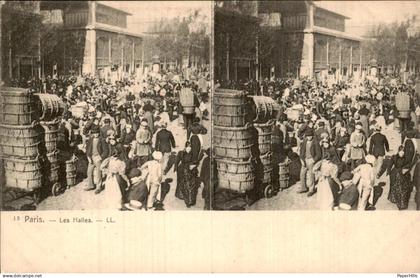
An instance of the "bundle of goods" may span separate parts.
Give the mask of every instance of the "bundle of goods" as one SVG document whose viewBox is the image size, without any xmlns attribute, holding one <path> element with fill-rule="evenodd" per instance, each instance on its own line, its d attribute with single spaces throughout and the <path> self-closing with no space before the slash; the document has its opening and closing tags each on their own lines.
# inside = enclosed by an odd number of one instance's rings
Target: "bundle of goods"
<svg viewBox="0 0 420 278">
<path fill-rule="evenodd" d="M 182 88 L 179 94 L 179 99 L 183 110 L 183 114 L 192 114 L 195 112 L 194 97 L 194 92 L 189 88 Z"/>
<path fill-rule="evenodd" d="M 397 109 L 399 113 L 398 117 L 401 118 L 410 118 L 410 97 L 407 93 L 400 92 L 396 94 L 395 99 L 395 104 Z"/>
</svg>

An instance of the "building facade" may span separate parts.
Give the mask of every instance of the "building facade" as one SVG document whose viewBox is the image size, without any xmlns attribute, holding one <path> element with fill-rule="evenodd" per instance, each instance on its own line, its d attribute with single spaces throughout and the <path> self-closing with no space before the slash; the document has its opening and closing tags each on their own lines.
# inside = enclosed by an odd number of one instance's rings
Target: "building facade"
<svg viewBox="0 0 420 278">
<path fill-rule="evenodd" d="M 56 74 L 55 69 L 59 75 L 68 73 L 99 76 L 101 78 L 114 78 L 119 79 L 137 74 L 142 69 L 143 57 L 143 51 L 142 38 L 140 35 L 131 33 L 127 31 L 127 16 L 132 15 L 127 12 L 104 5 L 95 1 L 41 1 L 41 10 L 46 17 L 53 19 L 47 24 L 59 24 L 64 35 L 62 43 L 56 47 L 55 55 L 44 56 L 43 67 L 44 74 Z M 61 13 L 61 23 L 60 16 L 52 16 L 52 14 L 57 12 Z"/>
</svg>

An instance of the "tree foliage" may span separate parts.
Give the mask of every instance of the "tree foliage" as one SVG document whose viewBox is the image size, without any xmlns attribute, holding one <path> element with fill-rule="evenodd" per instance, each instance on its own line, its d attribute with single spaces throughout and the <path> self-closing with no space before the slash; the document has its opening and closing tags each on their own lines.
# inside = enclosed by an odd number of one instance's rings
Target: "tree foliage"
<svg viewBox="0 0 420 278">
<path fill-rule="evenodd" d="M 390 65 L 395 67 L 396 71 L 405 71 L 407 63 L 409 59 L 415 59 L 418 63 L 420 60 L 420 30 L 419 23 L 416 17 L 416 15 L 401 22 L 395 22 L 388 24 L 381 23 L 370 28 L 367 32 L 367 36 L 369 39 L 365 44 L 365 49 L 369 55 L 371 57 L 377 61 L 379 65 Z"/>
<path fill-rule="evenodd" d="M 203 56 L 201 57 L 204 58 L 209 55 L 209 39 L 207 18 L 197 10 L 193 10 L 187 17 L 162 18 L 150 27 L 148 33 L 152 35 L 145 38 L 145 60 L 150 60 L 153 56 L 158 55 L 162 61 L 176 61 L 181 64 L 182 58 L 191 55 Z"/>
<path fill-rule="evenodd" d="M 37 3 L 29 1 L 7 1 L 2 9 L 2 22 L 4 33 L 7 34 L 7 45 L 12 48 L 13 55 L 18 54 L 34 54 L 38 48 L 38 32 L 42 27 L 42 17 L 40 14 L 34 13 Z"/>
</svg>

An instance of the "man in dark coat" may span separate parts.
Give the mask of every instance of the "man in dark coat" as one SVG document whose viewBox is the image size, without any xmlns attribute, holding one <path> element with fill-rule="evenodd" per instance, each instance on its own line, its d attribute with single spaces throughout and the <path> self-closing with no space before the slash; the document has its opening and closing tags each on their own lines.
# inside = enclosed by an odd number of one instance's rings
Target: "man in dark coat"
<svg viewBox="0 0 420 278">
<path fill-rule="evenodd" d="M 375 174 L 378 179 L 382 174 L 381 171 L 384 160 L 384 155 L 385 157 L 386 152 L 389 152 L 389 144 L 387 139 L 386 136 L 381 133 L 381 127 L 378 123 L 375 126 L 375 133 L 371 136 L 369 148 L 369 154 L 373 155 L 376 159 L 375 164 Z"/>
<path fill-rule="evenodd" d="M 172 132 L 167 129 L 167 124 L 168 123 L 164 122 L 161 124 L 162 128 L 161 130 L 157 132 L 156 137 L 155 149 L 156 151 L 160 151 L 163 155 L 163 157 L 161 161 L 162 165 L 163 174 L 166 175 L 169 170 L 168 167 L 169 158 L 171 154 L 172 150 L 176 146 L 174 137 L 172 133 Z"/>
<path fill-rule="evenodd" d="M 318 124 L 318 127 L 315 132 L 315 137 L 317 141 L 322 141 L 320 140 L 325 139 L 321 137 L 325 135 L 322 134 L 327 134 L 327 136 L 329 136 L 329 132 L 328 131 L 325 127 L 325 123 L 324 121 L 320 121 Z"/>
<path fill-rule="evenodd" d="M 305 138 L 302 142 L 300 149 L 300 157 L 302 165 L 300 176 L 300 183 L 301 187 L 298 193 L 303 193 L 308 192 L 308 198 L 316 193 L 315 187 L 315 178 L 313 168 L 314 164 L 320 160 L 322 156 L 322 151 L 320 146 L 318 142 L 314 138 L 314 133 L 313 129 L 308 128 L 305 132 Z"/>
<path fill-rule="evenodd" d="M 100 138 L 100 130 L 99 126 L 94 125 L 91 130 L 91 136 L 87 142 L 86 149 L 86 155 L 88 159 L 89 164 L 88 165 L 87 173 L 88 179 L 88 186 L 84 189 L 87 191 L 96 189 L 95 193 L 100 193 L 102 186 L 102 173 L 100 167 L 103 159 L 105 159 L 107 155 L 107 149 L 106 142 Z"/>
<path fill-rule="evenodd" d="M 131 144 L 135 139 L 136 135 L 135 131 L 132 129 L 132 125 L 130 124 L 126 124 L 125 129 L 123 129 L 121 136 L 120 141 L 124 148 L 127 154 L 128 152 L 129 154 Z"/>
<path fill-rule="evenodd" d="M 115 131 L 111 125 L 111 122 L 109 118 L 105 118 L 104 121 L 104 126 L 100 128 L 100 135 L 103 139 L 107 138 L 108 134 L 109 134 L 108 132 L 109 130 L 113 130 L 115 133 Z"/>
</svg>

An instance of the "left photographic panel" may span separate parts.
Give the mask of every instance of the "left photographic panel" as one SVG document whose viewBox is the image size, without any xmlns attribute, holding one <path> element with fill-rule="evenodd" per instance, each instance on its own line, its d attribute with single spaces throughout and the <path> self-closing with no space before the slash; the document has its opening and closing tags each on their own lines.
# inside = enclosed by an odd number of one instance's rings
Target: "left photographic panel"
<svg viewBox="0 0 420 278">
<path fill-rule="evenodd" d="M 2 211 L 23 210 L 202 210 L 209 209 L 210 160 L 210 89 L 211 1 L 202 1 L 1 1 L 0 117 L 0 162 L 1 206 Z"/>
</svg>

